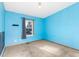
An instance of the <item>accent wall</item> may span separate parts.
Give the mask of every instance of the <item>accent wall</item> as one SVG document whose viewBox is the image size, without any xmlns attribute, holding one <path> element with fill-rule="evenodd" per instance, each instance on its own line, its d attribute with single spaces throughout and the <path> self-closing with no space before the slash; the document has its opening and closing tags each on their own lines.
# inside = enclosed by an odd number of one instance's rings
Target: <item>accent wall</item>
<svg viewBox="0 0 79 59">
<path fill-rule="evenodd" d="M 77 3 L 64 9 L 60 11 L 45 18 L 43 22 L 44 22 L 45 27 L 44 31 L 45 29 L 45 34 L 44 39 L 48 40 L 49 41 L 56 42 L 56 43 L 64 45 L 72 48 L 79 49 L 79 3 Z"/>
<path fill-rule="evenodd" d="M 42 18 L 35 17 L 26 15 L 13 12 L 7 11 L 6 10 L 5 19 L 5 45 L 8 46 L 14 45 L 18 44 L 25 43 L 38 40 L 42 39 L 42 35 L 43 31 L 41 30 L 43 30 L 43 26 L 41 25 L 43 25 Z M 22 17 L 26 17 L 25 18 L 34 20 L 34 36 L 28 37 L 25 38 L 27 39 L 21 39 L 22 35 Z M 12 24 L 19 24 L 19 26 L 12 26 Z"/>
</svg>

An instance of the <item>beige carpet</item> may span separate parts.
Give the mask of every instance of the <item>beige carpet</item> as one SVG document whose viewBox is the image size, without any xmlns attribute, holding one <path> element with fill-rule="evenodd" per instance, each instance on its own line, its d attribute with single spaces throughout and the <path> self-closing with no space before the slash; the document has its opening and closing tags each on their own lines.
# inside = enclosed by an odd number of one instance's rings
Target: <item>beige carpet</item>
<svg viewBox="0 0 79 59">
<path fill-rule="evenodd" d="M 39 41 L 35 41 L 28 44 L 27 43 L 13 46 L 7 47 L 3 56 L 6 57 L 79 57 L 79 51 L 66 47 L 59 45 L 55 43 L 48 42 L 48 41 L 41 40 Z"/>
</svg>

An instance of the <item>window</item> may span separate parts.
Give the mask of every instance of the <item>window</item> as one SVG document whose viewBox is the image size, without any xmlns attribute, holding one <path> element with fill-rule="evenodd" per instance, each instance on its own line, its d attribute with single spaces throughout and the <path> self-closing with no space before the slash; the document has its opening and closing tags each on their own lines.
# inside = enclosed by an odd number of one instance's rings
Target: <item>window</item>
<svg viewBox="0 0 79 59">
<path fill-rule="evenodd" d="M 33 31 L 34 26 L 34 22 L 35 21 L 26 19 L 25 21 L 26 33 L 26 37 L 31 36 L 33 36 L 34 30 Z"/>
<path fill-rule="evenodd" d="M 26 38 L 34 35 L 34 21 L 30 19 L 24 18 L 23 16 L 22 21 L 22 39 L 26 39 Z"/>
</svg>

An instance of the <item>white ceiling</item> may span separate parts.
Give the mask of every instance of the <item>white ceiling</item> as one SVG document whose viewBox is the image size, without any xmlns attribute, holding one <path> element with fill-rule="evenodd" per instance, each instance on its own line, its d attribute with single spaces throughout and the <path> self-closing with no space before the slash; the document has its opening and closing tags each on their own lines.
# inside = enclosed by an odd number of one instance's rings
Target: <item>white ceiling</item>
<svg viewBox="0 0 79 59">
<path fill-rule="evenodd" d="M 75 2 L 41 2 L 41 5 L 39 6 L 39 2 L 4 2 L 5 8 L 6 10 L 8 10 L 8 11 L 13 11 L 13 12 L 22 13 L 23 14 L 39 17 L 43 18 L 48 16 L 71 5 L 74 4 Z M 40 6 L 41 6 L 41 7 Z"/>
</svg>

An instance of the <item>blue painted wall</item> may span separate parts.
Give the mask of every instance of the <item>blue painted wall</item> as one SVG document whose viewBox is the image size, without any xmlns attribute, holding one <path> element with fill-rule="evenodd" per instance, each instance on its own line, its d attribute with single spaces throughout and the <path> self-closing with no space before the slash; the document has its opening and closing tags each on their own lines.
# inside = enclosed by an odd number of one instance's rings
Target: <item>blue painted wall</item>
<svg viewBox="0 0 79 59">
<path fill-rule="evenodd" d="M 43 21 L 42 23 L 42 18 L 35 17 L 21 14 L 13 12 L 7 11 L 6 10 L 5 19 L 5 45 L 8 46 L 19 44 L 27 42 L 29 42 L 42 39 L 42 35 L 43 31 L 42 33 L 43 26 L 42 25 Z M 28 37 L 25 39 L 21 39 L 22 31 L 22 17 L 25 17 L 29 19 L 33 19 L 34 21 L 34 36 L 30 37 Z M 17 27 L 14 26 L 13 28 L 12 24 L 19 24 L 19 26 Z"/>
<path fill-rule="evenodd" d="M 65 8 L 65 9 L 54 14 L 49 16 L 47 18 L 46 17 L 44 21 L 45 27 L 45 31 L 46 29 L 45 34 L 46 34 L 44 38 L 50 41 L 51 41 L 61 44 L 71 47 L 77 49 L 79 49 L 79 3 L 77 3 L 67 8 Z"/>
<path fill-rule="evenodd" d="M 0 2 L 0 56 L 1 54 L 5 44 L 4 40 L 3 36 L 4 38 L 3 32 L 4 34 L 4 14 L 5 16 L 4 11 L 4 6 L 2 2 Z"/>
<path fill-rule="evenodd" d="M 0 32 L 3 32 L 4 30 L 4 15 L 5 17 L 4 10 L 4 6 L 2 2 L 0 2 Z"/>
</svg>

